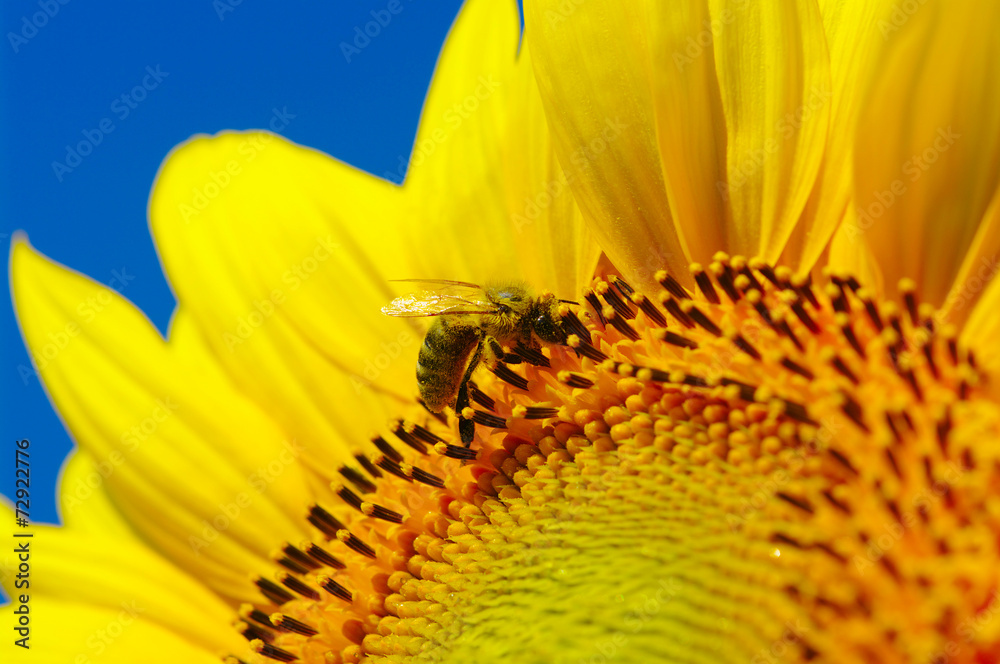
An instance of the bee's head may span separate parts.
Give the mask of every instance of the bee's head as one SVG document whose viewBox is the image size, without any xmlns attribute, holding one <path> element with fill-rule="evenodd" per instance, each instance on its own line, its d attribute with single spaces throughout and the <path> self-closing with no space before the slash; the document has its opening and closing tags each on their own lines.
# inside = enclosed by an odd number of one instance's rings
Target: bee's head
<svg viewBox="0 0 1000 664">
<path fill-rule="evenodd" d="M 551 343 L 564 343 L 566 339 L 566 334 L 561 324 L 561 320 L 557 313 L 558 301 L 549 293 L 543 296 L 536 301 L 530 314 L 532 318 L 532 329 L 536 336 L 544 342 Z"/>
</svg>

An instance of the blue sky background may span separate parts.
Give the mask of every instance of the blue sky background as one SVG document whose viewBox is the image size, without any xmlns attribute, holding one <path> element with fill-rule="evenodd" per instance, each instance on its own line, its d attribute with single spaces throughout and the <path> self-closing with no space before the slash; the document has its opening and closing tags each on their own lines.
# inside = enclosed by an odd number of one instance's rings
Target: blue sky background
<svg viewBox="0 0 1000 664">
<path fill-rule="evenodd" d="M 37 250 L 105 284 L 122 274 L 132 277 L 120 293 L 139 306 L 163 333 L 176 306 L 155 253 L 146 218 L 147 199 L 159 165 L 172 147 L 194 134 L 231 129 L 267 128 L 276 110 L 294 116 L 282 133 L 293 141 L 310 146 L 380 176 L 396 172 L 409 155 L 426 91 L 442 43 L 461 4 L 460 0 L 398 0 L 398 13 L 348 62 L 339 46 L 391 4 L 390 0 L 361 0 L 327 3 L 205 0 L 162 3 L 67 0 L 5 0 L 0 6 L 3 42 L 0 46 L 0 247 L 8 255 L 12 233 L 23 229 Z M 73 445 L 31 368 L 8 295 L 0 310 L 2 411 L 0 454 L 0 491 L 9 498 L 14 488 L 14 440 L 31 439 L 31 519 L 40 522 L 56 522 L 55 486 L 60 466 Z M 53 162 L 67 163 L 67 148 L 85 140 L 85 132 L 102 139 L 71 171 L 53 169 Z M 147 67 L 163 73 L 159 81 L 147 76 Z M 145 78 L 149 89 L 131 93 Z M 4 270 L 5 292 L 9 293 L 9 270 Z"/>
</svg>

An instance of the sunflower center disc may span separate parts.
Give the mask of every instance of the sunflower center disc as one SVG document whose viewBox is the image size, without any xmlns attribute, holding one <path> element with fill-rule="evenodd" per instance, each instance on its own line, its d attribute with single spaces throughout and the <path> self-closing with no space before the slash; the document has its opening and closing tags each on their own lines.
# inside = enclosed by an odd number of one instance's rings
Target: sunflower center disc
<svg viewBox="0 0 1000 664">
<path fill-rule="evenodd" d="M 771 661 L 839 657 L 891 661 L 902 652 L 920 662 L 942 656 L 973 661 L 1000 628 L 988 620 L 1000 605 L 989 578 L 998 565 L 1000 453 L 976 443 L 1000 433 L 1000 415 L 971 356 L 905 286 L 903 306 L 877 301 L 851 277 L 833 277 L 824 289 L 761 262 L 719 255 L 709 267 L 690 266 L 698 290 L 692 294 L 664 272 L 655 302 L 612 276 L 587 292 L 588 314 L 564 308 L 568 345 L 524 354 L 524 362 L 477 374 L 472 407 L 459 415 L 477 423 L 474 459 L 455 439 L 455 418 L 442 422 L 417 409 L 394 429 L 395 441 L 376 437 L 372 453 L 358 458 L 362 469 L 341 469 L 351 485 L 333 487 L 345 505 L 312 506 L 315 541 L 284 546 L 278 560 L 289 572 L 257 583 L 269 602 L 241 608 L 242 630 L 261 654 L 278 661 L 337 662 L 363 661 L 532 662 Z"/>
</svg>

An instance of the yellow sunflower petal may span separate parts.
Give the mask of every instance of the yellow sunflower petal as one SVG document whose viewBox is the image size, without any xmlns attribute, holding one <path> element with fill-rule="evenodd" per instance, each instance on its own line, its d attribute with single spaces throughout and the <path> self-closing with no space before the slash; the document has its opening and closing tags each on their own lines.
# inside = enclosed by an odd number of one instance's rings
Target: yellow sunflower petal
<svg viewBox="0 0 1000 664">
<path fill-rule="evenodd" d="M 817 183 L 810 196 L 803 219 L 795 228 L 785 247 L 782 262 L 806 271 L 815 264 L 838 226 L 843 221 L 853 193 L 853 142 L 844 138 L 853 134 L 864 96 L 858 81 L 863 79 L 871 64 L 872 55 L 883 39 L 877 25 L 885 6 L 891 2 L 844 2 L 840 0 L 820 0 L 819 4 L 830 60 L 831 93 L 828 138 Z"/>
<path fill-rule="evenodd" d="M 971 248 L 947 297 L 940 317 L 942 321 L 957 324 L 964 322 L 961 341 L 975 350 L 985 369 L 992 374 L 1000 371 L 1000 349 L 995 340 L 1000 336 L 1000 279 L 996 279 L 998 257 L 996 248 L 1000 240 L 1000 192 L 998 192 L 988 210 Z"/>
<path fill-rule="evenodd" d="M 28 588 L 16 588 L 18 556 L 4 556 L 0 576 L 5 591 L 16 601 L 21 593 L 28 593 L 34 611 L 34 603 L 42 597 L 87 605 L 88 610 L 118 611 L 124 608 L 132 614 L 141 616 L 143 622 L 154 623 L 209 651 L 237 649 L 244 645 L 230 628 L 233 611 L 216 594 L 135 538 L 124 539 L 117 533 L 88 532 L 71 526 L 63 527 L 33 525 L 27 532 L 33 537 L 14 538 L 15 554 L 18 546 L 27 546 L 30 567 Z M 13 521 L 13 511 L 7 505 L 0 505 L 0 514 L 8 523 Z M 96 501 L 81 507 L 80 513 L 99 507 Z"/>
<path fill-rule="evenodd" d="M 395 186 L 272 135 L 227 133 L 215 137 L 194 139 L 175 150 L 162 166 L 150 203 L 151 222 L 162 259 L 181 306 L 191 315 L 215 358 L 249 396 L 308 447 L 310 455 L 324 466 L 334 468 L 348 458 L 349 446 L 360 442 L 392 415 L 391 400 L 407 398 L 420 337 L 416 327 L 381 314 L 380 307 L 394 296 L 388 279 L 411 276 L 404 239 L 396 233 L 402 213 Z"/>
<path fill-rule="evenodd" d="M 71 452 L 64 464 L 58 482 L 59 515 L 63 526 L 82 533 L 101 534 L 112 540 L 137 539 L 137 534 L 114 505 L 106 490 L 105 481 L 116 467 L 111 463 L 96 464 L 92 456 L 84 450 L 77 448 Z"/>
<path fill-rule="evenodd" d="M 424 110 L 404 188 L 413 222 L 400 227 L 409 233 L 417 268 L 411 277 L 442 277 L 480 283 L 498 275 L 518 277 L 571 298 L 592 276 L 600 248 L 586 231 L 566 177 L 556 161 L 527 50 L 523 45 L 518 55 L 520 28 L 516 3 L 476 0 L 465 5 L 445 43 Z"/>
<path fill-rule="evenodd" d="M 718 249 L 773 261 L 778 257 L 799 218 L 813 185 L 823 156 L 831 96 L 827 54 L 820 16 L 812 0 L 787 3 L 697 3 L 681 9 L 672 4 L 650 3 L 649 48 L 653 59 L 652 80 L 660 153 L 674 216 L 694 260 L 707 262 Z"/>
<path fill-rule="evenodd" d="M 615 266 L 638 287 L 653 289 L 655 271 L 667 267 L 686 279 L 687 255 L 671 221 L 670 208 L 663 180 L 656 137 L 647 52 L 647 28 L 641 8 L 630 3 L 590 2 L 581 4 L 549 0 L 525 3 L 525 38 L 532 51 L 534 68 L 557 155 L 586 221 Z"/>
<path fill-rule="evenodd" d="M 997 309 L 996 304 L 987 304 L 985 309 L 979 310 L 980 299 L 986 295 L 986 288 L 994 281 L 998 268 L 1000 241 L 1000 189 L 998 189 L 985 214 L 954 280 L 938 316 L 940 321 L 960 325 L 966 322 L 974 311 L 978 310 L 975 328 L 1000 324 L 1000 317 L 996 316 Z M 988 341 L 997 337 L 989 335 L 979 339 L 977 346 L 982 348 L 985 353 L 992 353 L 997 346 Z M 970 335 L 977 336 L 977 331 L 969 331 Z"/>
<path fill-rule="evenodd" d="M 211 367 L 179 362 L 143 315 L 114 291 L 52 263 L 18 239 L 13 249 L 12 272 L 14 299 L 24 335 L 46 388 L 76 441 L 107 469 L 106 490 L 117 507 L 144 537 L 186 569 L 194 571 L 220 593 L 239 599 L 254 591 L 243 570 L 267 570 L 272 566 L 267 557 L 276 537 L 294 540 L 302 536 L 300 512 L 309 499 L 301 467 L 294 462 L 302 450 Z"/>
<path fill-rule="evenodd" d="M 1000 5 L 993 3 L 955 3 L 932 0 L 914 4 L 912 13 L 897 5 L 878 22 L 886 38 L 874 64 L 854 147 L 856 201 L 859 212 L 852 239 L 869 243 L 877 256 L 888 287 L 893 293 L 900 278 L 909 277 L 916 281 L 920 299 L 941 306 L 952 287 L 1000 181 L 1000 88 L 995 84 L 1000 70 L 1000 47 L 995 34 L 1000 18 Z"/>
<path fill-rule="evenodd" d="M 124 664 L 133 664 L 138 661 L 148 664 L 175 664 L 179 662 L 194 664 L 218 664 L 221 653 L 201 647 L 184 635 L 174 633 L 150 620 L 140 611 L 141 605 L 110 608 L 96 607 L 88 604 L 57 599 L 45 596 L 32 596 L 30 603 L 30 631 L 27 650 L 15 644 L 20 635 L 11 630 L 20 616 L 14 616 L 15 604 L 0 608 L 0 619 L 7 628 L 0 646 L 0 660 L 9 664 Z"/>
</svg>

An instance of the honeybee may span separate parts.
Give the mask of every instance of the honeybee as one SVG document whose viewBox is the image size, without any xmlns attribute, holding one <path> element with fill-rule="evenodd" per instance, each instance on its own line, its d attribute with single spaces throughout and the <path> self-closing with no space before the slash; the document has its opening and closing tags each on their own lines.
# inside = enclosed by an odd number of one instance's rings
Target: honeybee
<svg viewBox="0 0 1000 664">
<path fill-rule="evenodd" d="M 475 369 L 483 362 L 492 369 L 506 357 L 502 346 L 536 348 L 543 344 L 563 343 L 567 339 L 558 311 L 560 301 L 549 292 L 536 297 L 526 285 L 518 283 L 504 283 L 485 287 L 470 283 L 444 280 L 399 280 L 421 284 L 427 288 L 397 298 L 381 309 L 384 314 L 399 317 L 435 317 L 427 331 L 418 355 L 416 375 L 421 398 L 430 412 L 439 413 L 450 405 L 459 413 L 469 404 L 468 383 Z M 459 419 L 460 438 L 465 446 L 471 444 L 474 434 L 473 422 Z"/>
</svg>

